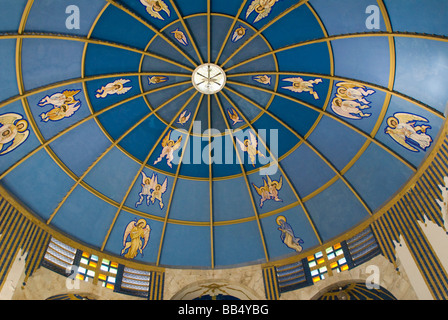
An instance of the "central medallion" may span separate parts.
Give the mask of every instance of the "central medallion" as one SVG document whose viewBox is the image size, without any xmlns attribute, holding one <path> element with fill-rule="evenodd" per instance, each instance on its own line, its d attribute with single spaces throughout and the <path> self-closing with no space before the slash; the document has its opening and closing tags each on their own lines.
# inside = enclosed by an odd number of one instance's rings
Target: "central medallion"
<svg viewBox="0 0 448 320">
<path fill-rule="evenodd" d="M 214 94 L 222 90 L 226 83 L 226 75 L 223 69 L 217 65 L 211 63 L 207 63 L 199 66 L 194 70 L 192 77 L 192 82 L 195 88 L 200 92 L 207 95 Z"/>
</svg>

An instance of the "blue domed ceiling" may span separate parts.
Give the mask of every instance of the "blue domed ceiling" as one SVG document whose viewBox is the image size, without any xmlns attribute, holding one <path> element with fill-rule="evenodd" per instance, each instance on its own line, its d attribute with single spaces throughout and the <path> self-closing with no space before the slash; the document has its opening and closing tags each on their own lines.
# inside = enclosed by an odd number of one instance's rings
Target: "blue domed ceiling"
<svg viewBox="0 0 448 320">
<path fill-rule="evenodd" d="M 33 0 L 0 0 L 0 185 L 50 227 L 80 243 L 115 256 L 155 266 L 215 268 L 267 262 L 294 256 L 341 236 L 375 214 L 414 175 L 432 149 L 445 122 L 444 112 L 448 98 L 447 2 L 435 0 L 225 0 Z M 209 63 L 220 66 L 226 74 L 225 88 L 211 95 L 197 90 L 191 79 L 196 67 Z M 210 69 L 201 82 L 213 86 L 218 76 Z"/>
</svg>

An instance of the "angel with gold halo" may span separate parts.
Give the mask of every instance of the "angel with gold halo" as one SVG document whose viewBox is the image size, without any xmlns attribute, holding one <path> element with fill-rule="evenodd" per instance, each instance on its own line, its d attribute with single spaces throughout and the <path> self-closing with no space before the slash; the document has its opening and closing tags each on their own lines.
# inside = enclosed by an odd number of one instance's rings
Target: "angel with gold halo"
<svg viewBox="0 0 448 320">
<path fill-rule="evenodd" d="M 0 156 L 7 154 L 15 149 L 24 142 L 28 138 L 29 134 L 29 126 L 28 122 L 24 119 L 22 115 L 14 113 L 8 113 L 0 115 Z"/>
<path fill-rule="evenodd" d="M 246 19 L 248 19 L 249 15 L 254 11 L 259 15 L 255 18 L 254 23 L 255 23 L 262 19 L 266 17 L 270 14 L 272 8 L 278 0 L 254 0 L 250 5 L 246 13 Z"/>
<path fill-rule="evenodd" d="M 159 202 L 160 209 L 163 209 L 164 204 L 162 199 L 162 195 L 166 192 L 167 188 L 167 179 L 166 177 L 163 183 L 164 184 L 159 184 L 158 181 L 157 175 L 153 175 L 151 179 L 151 184 L 150 188 L 153 190 L 151 194 L 151 203 L 154 204 L 157 199 Z"/>
<path fill-rule="evenodd" d="M 143 257 L 143 251 L 146 247 L 149 241 L 150 234 L 151 228 L 144 218 L 137 221 L 131 221 L 127 226 L 124 233 L 123 240 L 123 248 L 120 255 L 124 255 L 125 258 L 133 259 L 140 253 Z"/>
<path fill-rule="evenodd" d="M 125 84 L 131 81 L 130 80 L 124 79 L 118 79 L 113 82 L 106 85 L 97 90 L 96 98 L 104 98 L 108 95 L 117 94 L 119 95 L 127 93 L 128 91 L 132 89 L 132 87 L 124 87 L 124 83 Z"/>
<path fill-rule="evenodd" d="M 169 131 L 167 135 L 165 137 L 162 142 L 162 146 L 163 148 L 161 153 L 157 160 L 153 163 L 155 164 L 159 163 L 165 156 L 167 160 L 167 165 L 171 168 L 172 168 L 172 164 L 171 163 L 174 158 L 174 151 L 175 151 L 180 148 L 182 140 L 182 136 L 180 136 L 176 142 L 174 140 L 170 140 L 171 131 Z"/>
<path fill-rule="evenodd" d="M 139 201 L 135 204 L 135 208 L 142 204 L 144 198 L 146 195 L 146 202 L 149 207 L 150 203 L 150 198 L 152 194 L 151 188 L 153 183 L 152 182 L 152 178 L 149 178 L 143 171 L 141 172 L 142 176 L 142 181 L 141 186 L 142 188 L 140 193 L 139 194 Z"/>
<path fill-rule="evenodd" d="M 419 152 L 418 147 L 424 151 L 430 146 L 433 140 L 426 132 L 432 127 L 428 125 L 416 125 L 417 122 L 429 122 L 426 118 L 410 113 L 396 113 L 387 119 L 387 126 L 384 132 L 387 134 L 398 143 L 405 148 L 414 152 Z"/>
<path fill-rule="evenodd" d="M 227 110 L 227 111 L 229 118 L 233 121 L 233 125 L 235 125 L 240 122 L 243 122 L 243 120 L 241 120 L 237 112 L 232 108 L 231 108 Z"/>
<path fill-rule="evenodd" d="M 345 100 L 355 101 L 359 101 L 361 103 L 368 104 L 371 103 L 364 98 L 376 92 L 375 91 L 370 89 L 371 90 L 366 90 L 366 87 L 358 85 L 353 83 L 345 82 L 340 82 L 335 85 L 338 87 L 336 95 L 339 98 Z"/>
<path fill-rule="evenodd" d="M 146 7 L 146 11 L 153 17 L 161 20 L 165 20 L 164 19 L 160 13 L 160 11 L 164 11 L 170 18 L 170 11 L 168 6 L 161 0 L 140 0 L 141 3 Z"/>
<path fill-rule="evenodd" d="M 282 232 L 280 237 L 283 243 L 288 247 L 296 251 L 297 252 L 301 252 L 304 248 L 300 245 L 304 243 L 304 241 L 300 238 L 295 236 L 292 228 L 290 224 L 288 223 L 287 222 L 286 217 L 281 215 L 276 218 L 276 222 L 279 226 L 278 230 Z"/>
<path fill-rule="evenodd" d="M 47 105 L 51 105 L 54 107 L 50 111 L 40 114 L 41 121 L 45 122 L 52 121 L 57 121 L 66 118 L 71 117 L 81 106 L 81 102 L 74 97 L 82 90 L 65 90 L 60 93 L 52 94 L 54 95 L 44 97 L 38 104 L 38 106 L 43 107 Z"/>
<path fill-rule="evenodd" d="M 188 110 L 185 110 L 180 116 L 177 123 L 181 124 L 183 126 L 188 122 L 191 116 L 191 112 L 190 111 L 187 115 Z"/>
<path fill-rule="evenodd" d="M 63 105 L 67 105 L 76 104 L 77 100 L 75 98 L 76 95 L 82 91 L 80 90 L 65 90 L 60 93 L 56 93 L 50 96 L 47 96 L 40 100 L 41 101 L 37 104 L 41 107 L 48 105 L 51 105 L 59 107 Z"/>
<path fill-rule="evenodd" d="M 282 87 L 284 88 L 282 89 L 286 89 L 296 93 L 309 92 L 316 100 L 320 98 L 319 97 L 318 94 L 314 91 L 313 86 L 314 84 L 318 84 L 322 82 L 322 79 L 318 79 L 305 81 L 300 77 L 295 77 L 293 78 L 287 78 L 283 79 L 283 81 L 292 82 L 291 86 Z"/>
<path fill-rule="evenodd" d="M 251 161 L 252 164 L 255 168 L 255 162 L 257 154 L 258 155 L 264 158 L 265 158 L 265 154 L 264 156 L 258 149 L 257 151 L 258 142 L 255 136 L 252 132 L 249 132 L 250 136 L 250 139 L 247 139 L 243 141 L 245 142 L 240 141 L 237 137 L 236 139 L 240 147 L 240 148 L 243 152 L 247 152 Z"/>
</svg>

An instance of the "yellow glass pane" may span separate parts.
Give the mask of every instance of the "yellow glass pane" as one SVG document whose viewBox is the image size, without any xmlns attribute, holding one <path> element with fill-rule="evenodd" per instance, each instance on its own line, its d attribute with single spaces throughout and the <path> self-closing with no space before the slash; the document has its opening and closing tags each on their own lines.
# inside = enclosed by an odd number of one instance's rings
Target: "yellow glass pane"
<svg viewBox="0 0 448 320">
<path fill-rule="evenodd" d="M 324 258 L 320 258 L 317 262 L 319 264 L 321 264 L 325 262 Z"/>
<path fill-rule="evenodd" d="M 338 263 L 336 262 L 334 262 L 330 264 L 330 268 L 334 269 L 334 268 L 338 267 Z"/>
<path fill-rule="evenodd" d="M 80 274 L 77 274 L 76 279 L 83 280 L 84 280 L 84 276 Z"/>
<path fill-rule="evenodd" d="M 348 270 L 349 269 L 348 265 L 343 265 L 341 268 L 342 271 Z"/>
<path fill-rule="evenodd" d="M 114 285 L 109 283 L 105 286 L 108 288 L 113 290 L 114 289 Z"/>
<path fill-rule="evenodd" d="M 99 274 L 98 279 L 106 281 L 107 276 L 103 274 Z"/>
<path fill-rule="evenodd" d="M 307 260 L 310 261 L 314 260 L 314 256 L 309 256 L 308 255 Z"/>
<path fill-rule="evenodd" d="M 317 276 L 313 278 L 313 282 L 315 283 L 321 280 L 319 276 Z"/>
<path fill-rule="evenodd" d="M 118 263 L 114 262 L 111 262 L 110 266 L 114 268 L 118 268 Z"/>
<path fill-rule="evenodd" d="M 90 254 L 86 252 L 84 252 L 83 251 L 82 256 L 88 258 L 90 257 Z"/>
<path fill-rule="evenodd" d="M 333 246 L 336 251 L 338 249 L 341 248 L 341 244 L 339 243 L 337 244 L 336 244 Z"/>
<path fill-rule="evenodd" d="M 94 268 L 98 267 L 97 266 L 97 263 L 96 263 L 92 261 L 89 263 L 89 267 L 90 266 Z"/>
</svg>

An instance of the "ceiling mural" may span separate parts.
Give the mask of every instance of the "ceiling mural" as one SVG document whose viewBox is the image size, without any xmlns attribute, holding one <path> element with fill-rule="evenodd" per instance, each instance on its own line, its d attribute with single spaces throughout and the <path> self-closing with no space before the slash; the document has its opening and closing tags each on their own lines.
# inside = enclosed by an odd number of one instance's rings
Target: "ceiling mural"
<svg viewBox="0 0 448 320">
<path fill-rule="evenodd" d="M 0 0 L 0 185 L 50 227 L 89 247 L 134 261 L 157 266 L 215 268 L 260 263 L 292 257 L 341 236 L 378 212 L 414 175 L 430 153 L 445 122 L 448 74 L 447 3 L 435 0 L 163 0 Z"/>
</svg>

